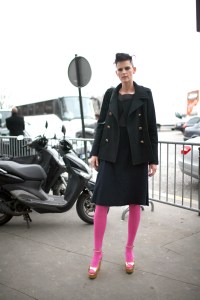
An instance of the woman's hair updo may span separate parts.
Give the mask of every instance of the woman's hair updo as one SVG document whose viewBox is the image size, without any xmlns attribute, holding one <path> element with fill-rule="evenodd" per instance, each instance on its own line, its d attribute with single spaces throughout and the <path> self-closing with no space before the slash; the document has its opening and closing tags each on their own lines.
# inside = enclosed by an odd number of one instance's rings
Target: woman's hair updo
<svg viewBox="0 0 200 300">
<path fill-rule="evenodd" d="M 132 56 L 128 55 L 130 54 L 122 53 L 116 53 L 115 62 L 113 63 L 118 64 L 116 63 L 128 60 L 132 63 Z"/>
</svg>

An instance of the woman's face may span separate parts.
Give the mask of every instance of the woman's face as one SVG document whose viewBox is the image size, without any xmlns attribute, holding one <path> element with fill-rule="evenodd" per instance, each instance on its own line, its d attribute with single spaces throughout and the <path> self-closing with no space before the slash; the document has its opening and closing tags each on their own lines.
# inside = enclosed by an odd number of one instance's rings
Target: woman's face
<svg viewBox="0 0 200 300">
<path fill-rule="evenodd" d="M 132 75 L 136 72 L 136 68 L 134 67 L 133 66 L 129 60 L 126 61 L 118 62 L 116 66 L 117 70 L 116 69 L 116 73 L 122 83 L 126 83 L 131 81 L 132 83 Z"/>
</svg>

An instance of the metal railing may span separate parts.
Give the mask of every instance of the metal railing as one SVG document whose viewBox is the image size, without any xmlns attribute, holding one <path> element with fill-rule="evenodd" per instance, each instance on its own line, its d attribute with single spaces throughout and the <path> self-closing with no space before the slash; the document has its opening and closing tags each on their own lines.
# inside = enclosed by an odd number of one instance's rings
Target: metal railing
<svg viewBox="0 0 200 300">
<path fill-rule="evenodd" d="M 24 156 L 31 155 L 34 153 L 36 153 L 31 149 L 24 146 L 32 140 L 30 138 L 26 138 L 22 140 L 17 140 L 17 138 L 16 137 L 6 136 L 0 136 L 0 156 Z"/>
<path fill-rule="evenodd" d="M 154 200 L 152 201 L 163 203 L 174 206 L 179 207 L 200 213 L 200 162 L 199 145 L 191 143 L 173 142 L 167 142 L 163 141 L 159 143 L 159 161 L 158 172 L 153 177 L 149 179 L 149 199 Z M 190 148 L 185 149 L 186 144 Z M 189 150 L 187 154 L 187 150 Z"/>
<path fill-rule="evenodd" d="M 163 141 L 159 141 L 159 164 L 157 172 L 153 177 L 149 178 L 149 197 L 153 210 L 153 205 L 152 201 L 158 202 L 182 208 L 200 213 L 200 145 L 190 143 Z M 17 141 L 16 137 L 0 136 L 0 155 L 13 155 L 15 156 L 30 155 L 34 154 L 34 151 L 22 146 L 26 145 L 31 139 L 26 139 L 22 141 Z M 74 149 L 77 151 L 79 156 L 88 162 L 89 154 L 93 143 L 93 139 L 74 138 L 70 140 Z M 84 143 L 87 143 L 88 156 L 85 157 L 84 147 Z M 183 154 L 185 150 L 185 145 L 191 146 L 188 154 Z M 55 140 L 48 140 L 51 142 L 55 143 Z"/>
</svg>

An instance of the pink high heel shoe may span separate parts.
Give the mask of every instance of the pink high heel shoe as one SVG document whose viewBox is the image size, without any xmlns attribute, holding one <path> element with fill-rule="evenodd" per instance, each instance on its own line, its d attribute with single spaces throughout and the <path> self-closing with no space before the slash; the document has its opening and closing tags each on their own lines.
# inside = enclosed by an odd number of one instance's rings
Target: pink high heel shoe
<svg viewBox="0 0 200 300">
<path fill-rule="evenodd" d="M 126 261 L 125 264 L 125 270 L 127 274 L 132 274 L 134 271 L 135 264 L 134 261 Z M 126 248 L 131 249 L 133 249 L 133 246 L 126 246 Z"/>
<path fill-rule="evenodd" d="M 125 265 L 125 270 L 127 274 L 130 274 L 134 272 L 134 268 L 135 266 L 134 262 L 126 262 Z"/>
<path fill-rule="evenodd" d="M 88 276 L 90 279 L 94 279 L 96 278 L 101 266 L 102 256 L 102 254 L 101 255 L 101 256 L 98 263 L 98 266 L 96 267 L 89 266 L 88 271 Z M 94 250 L 94 252 L 98 253 L 102 253 L 102 252 L 103 251 L 98 251 Z"/>
</svg>

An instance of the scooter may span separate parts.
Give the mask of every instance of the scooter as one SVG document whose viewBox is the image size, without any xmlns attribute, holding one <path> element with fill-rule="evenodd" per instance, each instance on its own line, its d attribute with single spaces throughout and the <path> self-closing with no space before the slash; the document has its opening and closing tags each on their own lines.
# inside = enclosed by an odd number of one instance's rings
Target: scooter
<svg viewBox="0 0 200 300">
<path fill-rule="evenodd" d="M 26 148 L 25 153 L 31 153 L 30 155 L 18 156 L 8 156 L 4 155 L 0 157 L 0 160 L 9 160 L 17 162 L 21 164 L 38 164 L 42 166 L 45 171 L 47 175 L 47 179 L 43 183 L 43 188 L 46 193 L 52 192 L 55 195 L 64 195 L 63 191 L 66 187 L 68 179 L 68 175 L 66 172 L 66 168 L 62 158 L 60 156 L 56 150 L 52 147 L 48 145 L 48 140 L 44 133 L 42 136 L 38 136 L 32 141 L 21 146 L 21 148 Z M 24 136 L 18 136 L 17 139 L 18 141 L 24 140 Z M 46 130 L 48 126 L 48 122 L 47 121 L 45 126 Z M 55 135 L 53 139 L 56 139 Z"/>
<path fill-rule="evenodd" d="M 48 145 L 49 140 L 46 137 L 44 133 L 42 136 L 38 136 L 32 141 L 26 144 L 22 144 L 21 148 L 27 148 L 23 153 L 32 153 L 28 155 L 18 156 L 10 156 L 4 155 L 0 156 L 0 160 L 11 160 L 23 164 L 40 164 L 43 168 L 47 174 L 47 179 L 43 183 L 43 188 L 46 193 L 52 192 L 54 196 L 55 195 L 63 195 L 67 185 L 68 178 L 68 174 L 67 174 L 65 165 L 61 157 L 61 153 L 59 153 L 59 147 L 50 145 Z M 80 158 L 85 161 L 85 157 L 83 153 L 83 147 L 76 147 L 75 151 L 73 146 L 72 151 Z M 17 139 L 19 141 L 24 140 L 24 136 L 18 136 Z M 64 140 L 66 132 L 65 126 L 63 126 L 62 131 L 64 135 Z M 55 134 L 54 137 L 50 140 L 54 143 L 57 139 Z M 92 185 L 90 180 L 90 187 L 93 191 L 94 180 L 92 183 Z M 46 130 L 48 126 L 48 122 L 47 121 L 45 126 Z M 62 155 L 67 154 L 62 151 Z"/>
<path fill-rule="evenodd" d="M 66 136 L 66 130 L 65 126 L 62 126 L 63 140 L 60 140 L 59 144 L 52 146 L 52 148 L 57 150 L 58 154 L 62 157 L 64 157 L 68 152 L 68 147 L 65 147 L 66 139 L 65 134 Z M 75 150 L 72 146 L 72 150 L 75 154 L 78 157 L 85 162 L 85 154 L 81 153 L 83 152 L 83 147 L 82 147 Z M 92 178 L 88 181 L 87 185 L 89 188 L 89 190 L 93 192 L 95 184 L 95 180 Z M 65 185 L 66 187 L 67 180 L 66 176 L 65 179 Z M 89 158 L 89 153 L 87 153 L 87 154 Z M 58 190 L 61 190 L 61 188 L 58 188 Z"/>
<path fill-rule="evenodd" d="M 82 220 L 89 224 L 93 224 L 93 215 L 95 207 L 91 202 L 92 191 L 88 187 L 88 182 L 92 176 L 89 166 L 80 159 L 74 152 L 71 143 L 65 139 L 59 142 L 60 152 L 64 151 L 62 159 L 63 159 L 68 176 L 68 180 L 64 196 L 52 196 L 46 193 L 42 187 L 47 179 L 47 175 L 42 166 L 37 164 L 21 164 L 15 161 L 0 161 L 0 225 L 7 223 L 14 216 L 23 216 L 29 227 L 31 220 L 29 213 L 33 210 L 39 213 L 60 213 L 65 212 L 72 208 L 76 201 L 76 209 L 79 216 Z M 62 171 L 58 169 L 58 173 Z"/>
</svg>

